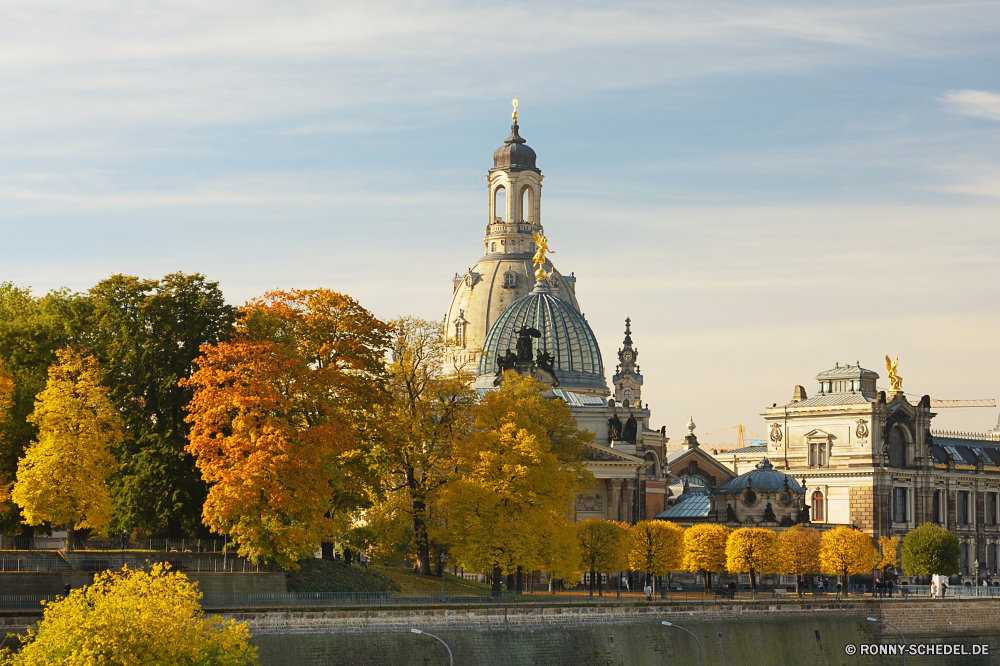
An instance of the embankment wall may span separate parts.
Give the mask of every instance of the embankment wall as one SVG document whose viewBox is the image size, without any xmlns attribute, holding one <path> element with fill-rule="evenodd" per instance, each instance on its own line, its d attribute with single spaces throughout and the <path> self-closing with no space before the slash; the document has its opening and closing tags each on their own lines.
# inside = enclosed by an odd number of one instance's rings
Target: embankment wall
<svg viewBox="0 0 1000 666">
<path fill-rule="evenodd" d="M 239 593 L 286 593 L 285 574 L 281 572 L 273 573 L 204 573 L 186 572 L 186 576 L 192 581 L 197 582 L 201 591 L 206 594 Z M 65 583 L 69 582 L 74 589 L 92 584 L 94 574 L 78 572 L 1 572 L 0 577 L 0 595 L 51 595 L 63 593 Z"/>
</svg>

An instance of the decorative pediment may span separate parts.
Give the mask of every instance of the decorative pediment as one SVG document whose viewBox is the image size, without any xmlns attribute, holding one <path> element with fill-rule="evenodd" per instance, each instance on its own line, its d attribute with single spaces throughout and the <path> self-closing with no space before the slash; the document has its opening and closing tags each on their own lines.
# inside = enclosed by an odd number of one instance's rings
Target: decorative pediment
<svg viewBox="0 0 1000 666">
<path fill-rule="evenodd" d="M 824 431 L 820 429 L 815 429 L 803 435 L 807 439 L 829 439 L 833 437 L 831 434 Z"/>
<path fill-rule="evenodd" d="M 733 471 L 721 464 L 714 457 L 704 452 L 699 446 L 689 449 L 676 452 L 668 456 L 668 468 L 669 472 L 678 476 L 689 473 L 692 463 L 703 473 L 697 475 L 705 479 L 714 478 L 713 486 L 724 481 L 735 477 Z"/>
<path fill-rule="evenodd" d="M 635 464 L 641 464 L 645 462 L 644 459 L 614 449 L 610 447 L 594 443 L 586 445 L 589 449 L 584 456 L 587 460 L 606 462 L 619 462 Z"/>
</svg>

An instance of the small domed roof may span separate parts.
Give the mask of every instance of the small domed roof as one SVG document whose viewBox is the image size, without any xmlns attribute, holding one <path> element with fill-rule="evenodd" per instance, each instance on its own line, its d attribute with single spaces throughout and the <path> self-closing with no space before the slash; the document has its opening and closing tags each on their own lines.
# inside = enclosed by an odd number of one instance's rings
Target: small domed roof
<svg viewBox="0 0 1000 666">
<path fill-rule="evenodd" d="M 536 154 L 533 149 L 526 145 L 526 141 L 518 133 L 519 126 L 516 121 L 512 126 L 512 133 L 494 153 L 494 169 L 509 169 L 513 171 L 527 170 L 540 171 L 536 166 Z"/>
<path fill-rule="evenodd" d="M 553 367 L 561 389 L 583 389 L 607 392 L 601 353 L 594 333 L 583 316 L 572 304 L 550 292 L 544 280 L 538 280 L 532 292 L 512 303 L 501 313 L 488 332 L 478 369 L 479 376 L 492 378 L 496 371 L 496 357 L 516 348 L 517 331 L 524 326 L 537 329 L 541 335 L 535 344 L 535 349 L 548 352 L 553 358 Z"/>
<path fill-rule="evenodd" d="M 730 493 L 737 493 L 748 487 L 760 492 L 778 492 L 787 486 L 792 491 L 798 493 L 804 492 L 799 484 L 792 477 L 774 469 L 768 458 L 764 458 L 757 464 L 755 469 L 720 484 L 714 488 L 714 492 L 723 491 Z"/>
</svg>

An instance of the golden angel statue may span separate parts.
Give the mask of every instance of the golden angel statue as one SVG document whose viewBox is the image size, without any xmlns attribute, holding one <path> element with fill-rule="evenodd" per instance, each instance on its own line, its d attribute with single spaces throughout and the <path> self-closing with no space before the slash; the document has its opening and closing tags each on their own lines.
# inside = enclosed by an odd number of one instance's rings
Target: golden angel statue
<svg viewBox="0 0 1000 666">
<path fill-rule="evenodd" d="M 544 265 L 546 261 L 546 252 L 554 252 L 548 249 L 548 238 L 536 232 L 532 232 L 536 243 L 536 249 L 532 261 L 537 267 L 535 274 L 536 280 L 545 279 L 549 276 L 544 269 Z"/>
<path fill-rule="evenodd" d="M 897 374 L 898 356 L 894 359 L 892 359 L 887 355 L 885 359 L 892 391 L 902 391 L 902 378 Z"/>
</svg>

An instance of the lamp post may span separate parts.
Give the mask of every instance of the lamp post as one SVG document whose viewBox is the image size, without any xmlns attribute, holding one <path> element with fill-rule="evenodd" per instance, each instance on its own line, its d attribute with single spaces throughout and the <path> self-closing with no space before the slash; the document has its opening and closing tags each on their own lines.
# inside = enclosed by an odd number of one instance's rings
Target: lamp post
<svg viewBox="0 0 1000 666">
<path fill-rule="evenodd" d="M 424 635 L 429 636 L 438 640 L 441 644 L 445 646 L 448 652 L 449 656 L 449 660 L 450 666 L 453 666 L 453 656 L 449 646 L 441 639 L 435 635 L 428 633 L 416 628 L 411 628 L 411 633 Z"/>
<path fill-rule="evenodd" d="M 662 625 L 670 627 L 674 627 L 682 630 L 694 637 L 697 642 L 699 650 L 698 657 L 698 662 L 699 666 L 701 666 L 702 662 L 702 646 L 698 637 L 687 629 L 678 625 L 673 624 L 667 621 L 662 621 Z"/>
<path fill-rule="evenodd" d="M 979 597 L 979 582 L 980 562 L 977 558 L 974 562 L 974 568 L 975 576 L 974 583 L 976 590 L 976 596 Z"/>
<path fill-rule="evenodd" d="M 904 648 L 903 653 L 903 666 L 905 666 L 906 660 L 906 653 L 905 649 L 906 643 L 905 638 L 902 633 L 900 629 L 894 625 L 884 620 L 880 620 L 876 618 L 872 617 L 868 617 L 867 620 L 874 623 L 878 623 L 880 622 L 886 624 L 896 630 L 899 634 L 903 643 Z"/>
<path fill-rule="evenodd" d="M 440 564 L 442 584 L 441 591 L 441 600 L 443 603 L 446 601 L 445 594 L 445 579 L 444 572 L 446 556 L 444 551 L 442 550 L 440 557 Z"/>
</svg>

